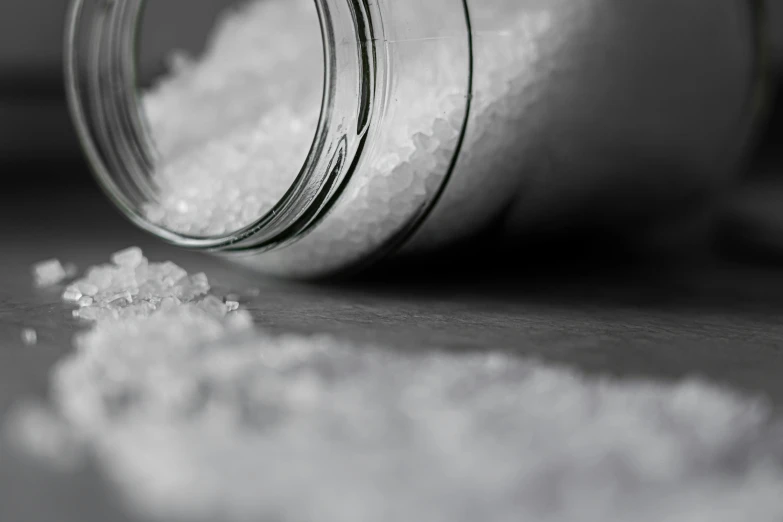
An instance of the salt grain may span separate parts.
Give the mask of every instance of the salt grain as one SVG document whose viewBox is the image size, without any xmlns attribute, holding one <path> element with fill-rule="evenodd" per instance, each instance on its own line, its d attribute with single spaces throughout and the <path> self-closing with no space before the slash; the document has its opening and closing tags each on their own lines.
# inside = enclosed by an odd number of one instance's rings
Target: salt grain
<svg viewBox="0 0 783 522">
<path fill-rule="evenodd" d="M 121 267 L 133 268 L 134 269 L 142 263 L 144 259 L 142 251 L 139 247 L 133 247 L 117 252 L 112 255 L 111 259 L 114 264 Z"/>
<path fill-rule="evenodd" d="M 172 286 L 187 276 L 187 272 L 183 269 L 172 262 L 166 262 L 160 265 L 159 270 L 162 276 L 162 282 L 168 286 Z"/>
<path fill-rule="evenodd" d="M 133 301 L 133 297 L 131 291 L 127 288 L 125 288 L 120 291 L 109 296 L 106 300 L 109 304 L 114 305 L 118 305 L 120 306 L 129 304 Z"/>
<path fill-rule="evenodd" d="M 21 333 L 21 337 L 24 344 L 30 346 L 37 344 L 38 336 L 36 330 L 31 328 L 24 328 Z"/>
<path fill-rule="evenodd" d="M 75 281 L 63 294 L 64 301 L 77 303 L 81 308 L 72 312 L 75 318 L 98 322 L 125 320 L 152 315 L 157 310 L 170 310 L 209 294 L 210 288 L 207 276 L 201 273 L 188 276 L 187 272 L 173 262 L 150 263 L 137 246 L 112 254 L 112 263 L 90 268 L 83 279 Z M 205 306 L 218 315 L 225 315 L 225 306 L 219 298 L 204 299 Z M 219 306 L 215 306 L 215 299 L 219 302 Z"/>
<path fill-rule="evenodd" d="M 34 284 L 38 287 L 42 288 L 56 285 L 60 283 L 68 277 L 66 271 L 58 259 L 53 259 L 52 260 L 44 261 L 34 265 L 32 270 L 34 279 Z"/>
<path fill-rule="evenodd" d="M 87 272 L 87 278 L 83 283 L 91 284 L 97 287 L 100 291 L 105 290 L 111 286 L 112 282 L 112 273 L 115 271 L 113 267 L 102 266 L 104 267 L 96 267 Z"/>
<path fill-rule="evenodd" d="M 74 285 L 67 287 L 64 292 L 62 297 L 64 301 L 71 302 L 78 302 L 82 298 L 82 294 L 78 287 Z"/>
</svg>

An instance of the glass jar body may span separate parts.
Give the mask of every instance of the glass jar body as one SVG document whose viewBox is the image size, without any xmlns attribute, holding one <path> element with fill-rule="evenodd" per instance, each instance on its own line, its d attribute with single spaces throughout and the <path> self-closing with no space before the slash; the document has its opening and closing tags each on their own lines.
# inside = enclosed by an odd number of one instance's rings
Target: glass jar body
<svg viewBox="0 0 783 522">
<path fill-rule="evenodd" d="M 325 91 L 317 137 L 289 199 L 243 229 L 218 238 L 192 238 L 153 225 L 137 208 L 154 190 L 139 190 L 138 178 L 154 178 L 155 160 L 142 124 L 136 122 L 128 92 L 114 101 L 101 96 L 100 84 L 131 51 L 118 44 L 116 55 L 81 60 L 89 51 L 70 57 L 72 102 L 84 141 L 104 187 L 138 224 L 179 245 L 218 252 L 254 270 L 295 277 L 319 277 L 364 265 L 394 253 L 421 253 L 439 249 L 492 228 L 501 227 L 508 242 L 520 241 L 521 234 L 558 224 L 591 222 L 611 228 L 644 227 L 711 201 L 729 184 L 752 133 L 759 68 L 754 12 L 745 0 L 643 1 L 620 3 L 607 0 L 466 0 L 349 2 L 345 0 L 317 0 L 325 49 Z M 96 42 L 95 15 L 83 2 L 73 10 L 71 48 L 92 50 Z M 115 3 L 101 6 L 104 21 L 122 18 Z M 124 122 L 125 130 L 93 124 L 100 119 Z M 131 28 L 134 18 L 125 13 L 125 22 Z M 129 36 L 111 35 L 114 43 Z"/>
</svg>

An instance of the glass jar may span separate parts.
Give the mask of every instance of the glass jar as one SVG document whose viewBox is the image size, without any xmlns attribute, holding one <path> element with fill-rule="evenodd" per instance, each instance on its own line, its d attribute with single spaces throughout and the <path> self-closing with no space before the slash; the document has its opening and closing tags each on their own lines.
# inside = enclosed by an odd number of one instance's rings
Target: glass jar
<svg viewBox="0 0 783 522">
<path fill-rule="evenodd" d="M 136 84 L 136 55 L 143 0 L 75 0 L 71 9 L 66 56 L 71 107 L 84 146 L 100 184 L 118 207 L 137 225 L 167 241 L 186 248 L 214 252 L 259 271 L 293 277 L 318 277 L 353 269 L 389 256 L 434 251 L 492 229 L 507 242 L 522 242 L 527 233 L 575 223 L 642 233 L 672 219 L 702 212 L 730 186 L 756 126 L 764 68 L 758 3 L 748 0 L 583 0 L 266 0 L 281 9 L 291 6 L 290 19 L 307 7 L 317 14 L 322 48 L 310 80 L 319 82 L 319 111 L 313 122 L 314 137 L 297 173 L 262 213 L 232 220 L 229 227 L 194 230 L 185 220 L 169 220 L 162 211 L 150 212 L 161 201 L 161 154 Z M 259 27 L 258 32 L 284 39 L 288 28 Z M 297 37 L 280 46 L 282 54 L 295 47 Z M 232 187 L 236 198 L 248 193 L 248 187 Z M 221 177 L 219 161 L 212 176 Z M 282 74 L 268 78 L 285 82 Z M 227 204 L 221 212 L 238 210 Z"/>
</svg>

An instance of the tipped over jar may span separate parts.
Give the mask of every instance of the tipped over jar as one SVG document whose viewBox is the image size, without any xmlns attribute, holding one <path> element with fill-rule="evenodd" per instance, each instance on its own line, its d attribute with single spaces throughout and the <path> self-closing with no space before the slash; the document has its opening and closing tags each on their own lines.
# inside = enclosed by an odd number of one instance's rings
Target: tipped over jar
<svg viewBox="0 0 783 522">
<path fill-rule="evenodd" d="M 392 256 L 431 253 L 491 231 L 494 237 L 523 249 L 526 234 L 578 224 L 639 236 L 678 216 L 701 215 L 730 188 L 760 120 L 766 71 L 762 3 L 751 0 L 280 0 L 256 0 L 231 11 L 216 26 L 205 53 L 197 58 L 178 57 L 164 79 L 142 92 L 137 85 L 137 36 L 142 12 L 150 1 L 75 0 L 71 9 L 67 47 L 68 85 L 74 118 L 97 179 L 113 201 L 135 224 L 175 245 L 215 253 L 262 272 L 291 277 L 321 277 L 356 269 Z"/>
</svg>

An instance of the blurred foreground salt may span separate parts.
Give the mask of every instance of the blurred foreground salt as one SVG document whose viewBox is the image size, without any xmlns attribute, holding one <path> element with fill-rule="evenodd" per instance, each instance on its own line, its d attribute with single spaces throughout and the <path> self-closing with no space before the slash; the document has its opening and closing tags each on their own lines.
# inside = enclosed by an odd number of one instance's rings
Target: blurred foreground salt
<svg viewBox="0 0 783 522">
<path fill-rule="evenodd" d="M 94 455 L 134 509 L 153 519 L 244 521 L 270 520 L 336 522 L 399 521 L 623 521 L 778 521 L 783 519 L 783 444 L 766 405 L 692 380 L 675 386 L 590 379 L 492 351 L 473 355 L 401 353 L 375 346 L 354 345 L 326 336 L 273 335 L 254 329 L 248 312 L 234 312 L 210 292 L 206 275 L 190 276 L 171 263 L 151 264 L 137 251 L 126 252 L 111 265 L 90 269 L 87 279 L 73 284 L 94 294 L 94 304 L 80 308 L 76 314 L 96 320 L 90 330 L 76 339 L 76 352 L 57 367 L 52 376 L 52 404 L 49 413 L 35 405 L 19 407 L 8 427 L 21 447 L 60 467 L 80 451 Z"/>
</svg>

